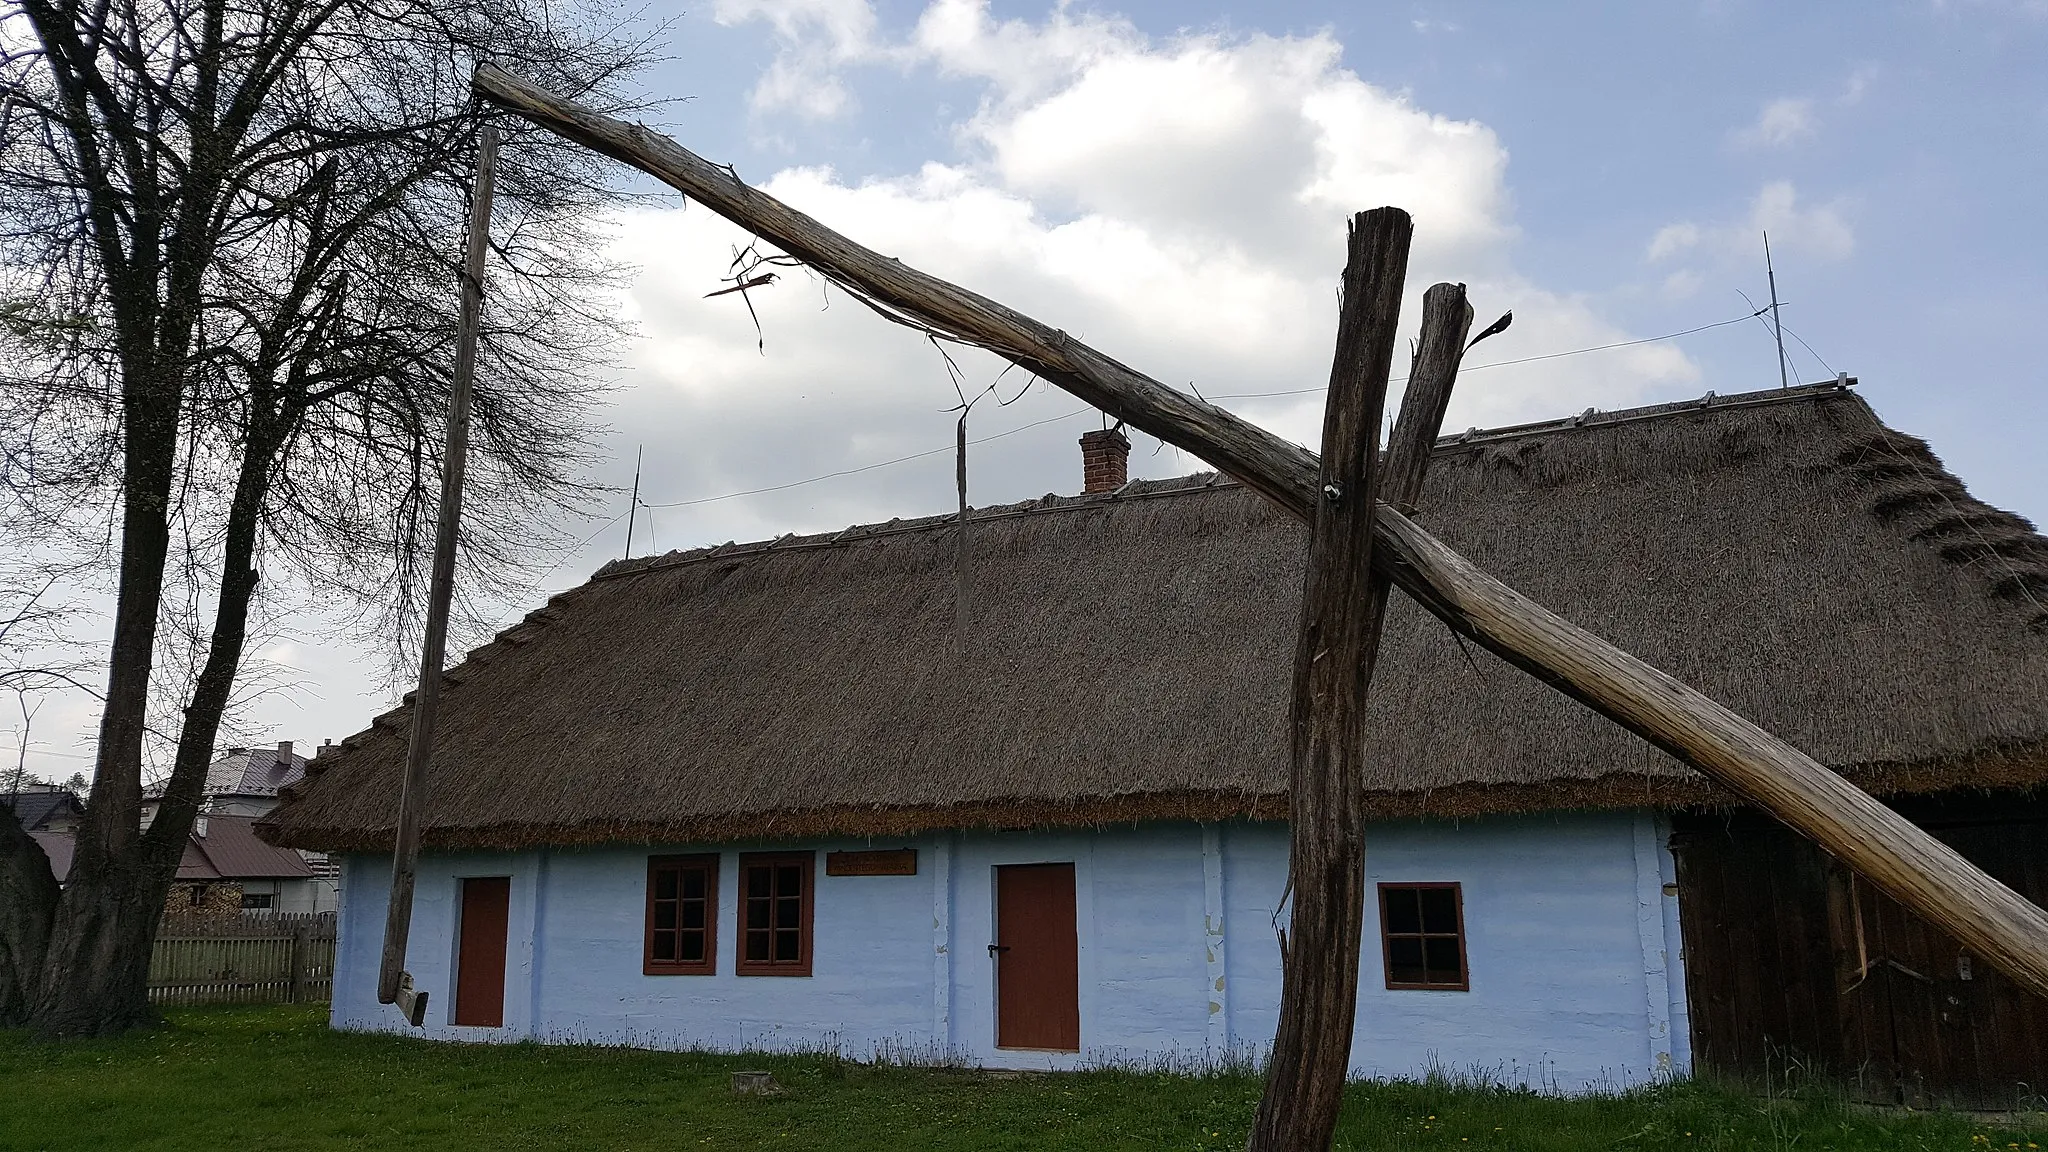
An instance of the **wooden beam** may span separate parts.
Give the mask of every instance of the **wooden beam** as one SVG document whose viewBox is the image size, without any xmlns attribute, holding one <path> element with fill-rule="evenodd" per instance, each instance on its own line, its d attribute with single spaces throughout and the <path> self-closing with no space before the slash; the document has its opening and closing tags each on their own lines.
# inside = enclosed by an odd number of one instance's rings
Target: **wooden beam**
<svg viewBox="0 0 2048 1152">
<path fill-rule="evenodd" d="M 2037 995 L 2048 996 L 2048 915 L 1844 779 L 1684 684 L 1545 610 L 1473 565 L 1390 507 L 1378 508 L 1373 560 L 1395 584 L 1455 630 L 1650 741 L 1750 803 L 1769 811 Z M 1032 318 L 858 245 L 646 127 L 608 118 L 486 64 L 473 77 L 479 94 L 565 137 L 655 176 L 805 263 L 883 312 L 946 336 L 988 348 L 1137 428 L 1198 456 L 1307 521 L 1314 508 L 1319 463 L 1313 454 L 1210 404 L 1175 391 Z"/>
<path fill-rule="evenodd" d="M 418 684 L 414 699 L 408 756 L 402 785 L 392 880 L 378 984 L 379 1002 L 398 1005 L 410 1024 L 421 1025 L 427 994 L 413 990 L 411 977 L 404 970 L 414 892 L 421 818 L 445 655 L 445 638 L 452 588 L 466 460 L 469 411 L 482 299 L 482 278 L 488 242 L 498 131 L 487 123 L 481 130 L 463 271 L 450 403 L 447 417 L 441 491 Z"/>
<path fill-rule="evenodd" d="M 1405 211 L 1383 208 L 1358 214 L 1351 223 L 1334 356 L 1325 410 L 1319 484 L 1304 583 L 1291 706 L 1290 843 L 1288 891 L 1292 893 L 1278 1027 L 1248 1147 L 1253 1152 L 1328 1148 L 1334 1131 L 1349 1067 L 1364 916 L 1363 764 L 1369 739 L 1363 712 L 1378 641 L 1378 617 L 1369 601 L 1380 426 L 1413 229 Z"/>
</svg>

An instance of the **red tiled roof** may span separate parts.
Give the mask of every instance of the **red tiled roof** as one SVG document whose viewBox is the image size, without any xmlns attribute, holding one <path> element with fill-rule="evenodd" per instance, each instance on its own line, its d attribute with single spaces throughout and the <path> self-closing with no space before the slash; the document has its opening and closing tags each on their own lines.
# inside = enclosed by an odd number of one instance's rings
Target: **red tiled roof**
<svg viewBox="0 0 2048 1152">
<path fill-rule="evenodd" d="M 313 870 L 295 850 L 275 847 L 256 839 L 252 830 L 255 817 L 210 815 L 199 818 L 185 846 L 176 877 L 180 881 L 203 881 L 258 879 L 286 879 L 313 876 Z M 71 834 L 32 831 L 31 837 L 42 847 L 60 884 L 67 878 L 76 842 Z M 205 836 L 198 834 L 203 822 Z"/>
<path fill-rule="evenodd" d="M 207 815 L 195 822 L 194 832 L 179 870 L 179 879 L 263 879 L 309 877 L 313 871 L 296 851 L 274 846 L 257 839 L 252 830 L 256 818 L 248 816 Z M 195 863 L 195 855 L 198 863 L 207 868 L 206 874 L 187 877 L 187 869 Z M 203 821 L 204 835 L 198 834 Z"/>
</svg>

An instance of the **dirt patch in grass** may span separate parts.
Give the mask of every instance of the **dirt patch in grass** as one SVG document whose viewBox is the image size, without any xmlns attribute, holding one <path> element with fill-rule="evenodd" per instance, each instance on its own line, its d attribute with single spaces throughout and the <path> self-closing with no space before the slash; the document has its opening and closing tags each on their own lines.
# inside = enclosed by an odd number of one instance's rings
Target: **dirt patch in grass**
<svg viewBox="0 0 2048 1152">
<path fill-rule="evenodd" d="M 1241 1149 L 1260 1085 L 1244 1075 L 1180 1076 L 1108 1071 L 1009 1078 L 967 1070 L 872 1067 L 825 1056 L 722 1055 L 543 1045 L 449 1045 L 402 1037 L 333 1033 L 318 1007 L 176 1010 L 163 1029 L 118 1040 L 43 1045 L 16 1034 L 0 1034 L 0 1149 L 264 1149 L 429 1148 L 447 1150 L 774 1148 L 843 1150 L 1176 1149 Z M 1513 1149 L 1546 1152 L 1617 1149 L 2035 1150 L 2048 1143 L 2048 1122 L 1939 1113 L 1875 1115 L 1819 1093 L 1768 1102 L 1701 1084 L 1675 1084 L 1614 1096 L 1572 1099 L 1442 1082 L 1359 1084 L 1348 1093 L 1337 1146 L 1351 1150 Z M 741 1069 L 771 1071 L 784 1090 L 772 1096 L 734 1096 L 729 1074 Z"/>
</svg>

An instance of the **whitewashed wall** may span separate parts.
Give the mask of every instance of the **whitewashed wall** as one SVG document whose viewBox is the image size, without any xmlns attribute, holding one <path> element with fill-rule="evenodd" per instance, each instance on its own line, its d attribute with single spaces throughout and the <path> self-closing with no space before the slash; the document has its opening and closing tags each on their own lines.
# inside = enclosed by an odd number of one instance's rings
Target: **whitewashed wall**
<svg viewBox="0 0 2048 1152">
<path fill-rule="evenodd" d="M 1221 825 L 1160 824 L 1095 831 L 943 834 L 904 840 L 722 845 L 718 975 L 649 977 L 640 973 L 648 854 L 711 850 L 691 845 L 428 855 L 421 860 L 409 969 L 433 996 L 426 1033 L 441 1039 L 496 1041 L 530 1038 L 671 1048 L 832 1047 L 863 1058 L 878 1052 L 952 1058 L 997 1067 L 1066 1067 L 1117 1060 L 1208 1061 L 1228 1051 L 1256 1054 L 1272 1040 L 1281 980 L 1273 910 L 1285 884 L 1286 828 L 1238 822 Z M 1566 1091 L 1637 1083 L 1690 1067 L 1669 832 L 1653 813 L 1606 812 L 1376 825 L 1368 836 L 1368 880 L 1462 883 L 1472 989 L 1468 992 L 1385 990 L 1375 902 L 1369 908 L 1352 1063 L 1359 1076 L 1417 1076 L 1433 1068 Z M 995 1050 L 993 962 L 988 954 L 996 865 L 1055 861 L 1075 863 L 1082 1049 L 1080 1056 Z M 817 848 L 813 977 L 736 977 L 737 852 L 790 846 Z M 493 1029 L 449 1025 L 455 903 L 462 876 L 511 875 L 505 1026 Z M 346 860 L 333 1022 L 340 1029 L 403 1030 L 395 1009 L 374 1003 L 374 986 L 389 874 L 388 857 L 353 856 Z M 826 877 L 823 851 L 904 845 L 919 849 L 916 877 Z"/>
</svg>

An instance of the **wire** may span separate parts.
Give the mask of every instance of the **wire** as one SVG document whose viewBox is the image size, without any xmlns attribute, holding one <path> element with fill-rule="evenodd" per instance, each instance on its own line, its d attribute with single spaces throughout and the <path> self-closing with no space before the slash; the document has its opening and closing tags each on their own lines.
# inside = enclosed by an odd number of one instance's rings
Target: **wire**
<svg viewBox="0 0 2048 1152">
<path fill-rule="evenodd" d="M 660 504 L 641 504 L 644 508 L 659 509 L 696 506 L 746 496 L 777 492 L 822 481 L 866 472 L 930 456 L 955 451 L 954 444 L 911 454 L 875 463 L 773 486 L 684 501 Z M 1072 418 L 1092 410 L 1089 406 L 970 441 L 971 445 L 980 444 L 1012 435 L 1034 428 Z"/>
<path fill-rule="evenodd" d="M 1787 325 L 1784 330 L 1788 334 L 1793 336 L 1803 348 L 1818 361 L 1826 372 L 1831 376 L 1836 375 L 1836 371 L 1825 360 L 1818 352 L 1792 329 Z"/>
<path fill-rule="evenodd" d="M 1760 309 L 1749 314 L 1655 337 L 1643 338 L 1583 348 L 1461 367 L 1461 373 L 1548 360 L 1669 340 L 1743 322 L 1761 315 L 1766 309 Z M 1326 386 L 1300 389 L 1266 392 L 1220 395 L 1212 399 L 1236 399 L 1309 394 L 1326 391 Z M 1404 383 L 1408 377 L 1390 378 L 1389 383 Z"/>
</svg>

